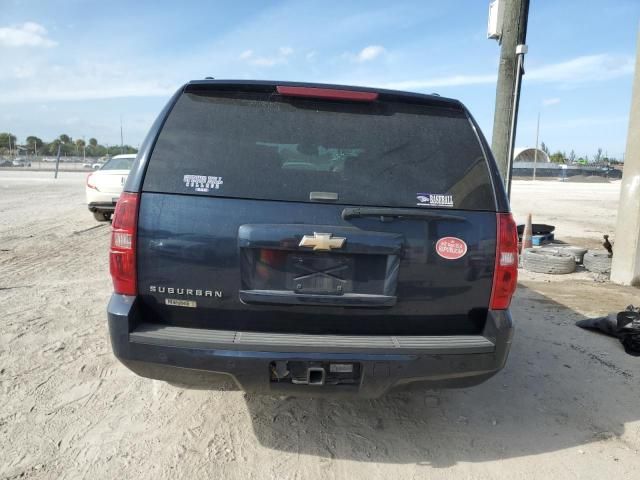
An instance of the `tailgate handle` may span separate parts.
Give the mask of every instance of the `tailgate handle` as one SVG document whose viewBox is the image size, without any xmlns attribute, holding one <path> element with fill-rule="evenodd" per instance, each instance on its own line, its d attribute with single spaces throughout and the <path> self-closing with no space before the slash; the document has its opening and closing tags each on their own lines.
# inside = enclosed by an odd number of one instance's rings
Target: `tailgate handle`
<svg viewBox="0 0 640 480">
<path fill-rule="evenodd" d="M 466 221 L 466 217 L 450 214 L 440 213 L 439 211 L 393 208 L 373 207 L 348 207 L 343 209 L 341 217 L 345 220 L 352 218 L 368 216 L 407 218 L 432 219 L 436 219 L 460 221 Z"/>
<path fill-rule="evenodd" d="M 311 305 L 323 306 L 356 307 L 360 307 L 364 308 L 369 307 L 375 308 L 390 307 L 396 304 L 397 298 L 395 295 L 362 294 L 350 293 L 340 295 L 322 294 L 303 294 L 292 291 L 274 290 L 239 290 L 239 297 L 242 302 L 248 304 L 302 305 L 306 306 Z"/>
</svg>

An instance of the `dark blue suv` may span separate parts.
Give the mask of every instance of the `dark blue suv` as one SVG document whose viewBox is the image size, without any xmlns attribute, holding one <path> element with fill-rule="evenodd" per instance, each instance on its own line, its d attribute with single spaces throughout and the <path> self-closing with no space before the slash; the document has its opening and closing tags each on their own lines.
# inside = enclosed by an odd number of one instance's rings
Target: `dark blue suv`
<svg viewBox="0 0 640 480">
<path fill-rule="evenodd" d="M 107 309 L 113 352 L 128 368 L 143 376 L 201 388 L 215 388 L 225 378 L 246 391 L 268 393 L 353 394 L 374 398 L 393 388 L 418 382 L 430 388 L 468 386 L 487 380 L 504 366 L 512 338 L 512 322 L 508 309 L 517 279 L 517 232 L 492 154 L 474 119 L 459 101 L 428 95 L 355 87 L 284 82 L 203 80 L 189 82 L 176 93 L 159 116 L 143 144 L 115 212 L 110 253 L 110 268 L 115 290 Z"/>
</svg>

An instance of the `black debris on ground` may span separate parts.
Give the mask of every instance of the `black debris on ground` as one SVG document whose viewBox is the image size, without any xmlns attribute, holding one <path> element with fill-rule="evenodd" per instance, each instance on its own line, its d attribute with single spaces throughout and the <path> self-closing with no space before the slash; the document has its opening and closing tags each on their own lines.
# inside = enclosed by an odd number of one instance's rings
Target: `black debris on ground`
<svg viewBox="0 0 640 480">
<path fill-rule="evenodd" d="M 640 308 L 630 304 L 624 311 L 613 313 L 606 316 L 587 319 L 576 322 L 576 325 L 582 328 L 592 330 L 596 330 L 619 339 L 627 353 L 634 356 L 640 356 Z"/>
</svg>

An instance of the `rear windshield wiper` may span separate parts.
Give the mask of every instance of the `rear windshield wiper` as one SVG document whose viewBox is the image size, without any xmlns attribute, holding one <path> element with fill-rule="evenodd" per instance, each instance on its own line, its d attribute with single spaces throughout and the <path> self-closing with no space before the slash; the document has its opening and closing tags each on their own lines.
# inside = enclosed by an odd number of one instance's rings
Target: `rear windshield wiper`
<svg viewBox="0 0 640 480">
<path fill-rule="evenodd" d="M 440 211 L 432 210 L 405 209 L 399 208 L 369 207 L 348 207 L 343 209 L 341 217 L 345 220 L 358 217 L 381 217 L 382 220 L 386 217 L 403 218 L 435 219 L 461 221 L 466 221 L 465 217 L 457 215 L 445 213 L 441 213 Z"/>
</svg>

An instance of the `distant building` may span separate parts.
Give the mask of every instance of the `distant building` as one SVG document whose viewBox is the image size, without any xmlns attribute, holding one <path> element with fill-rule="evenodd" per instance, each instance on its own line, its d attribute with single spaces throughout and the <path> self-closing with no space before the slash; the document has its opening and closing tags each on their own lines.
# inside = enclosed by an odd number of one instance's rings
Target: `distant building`
<svg viewBox="0 0 640 480">
<path fill-rule="evenodd" d="M 525 148 L 516 148 L 514 152 L 514 162 L 534 162 L 534 161 L 546 163 L 550 163 L 550 159 L 548 155 L 542 150 L 534 147 L 529 147 Z M 536 149 L 537 151 L 537 160 L 536 157 Z"/>
</svg>

